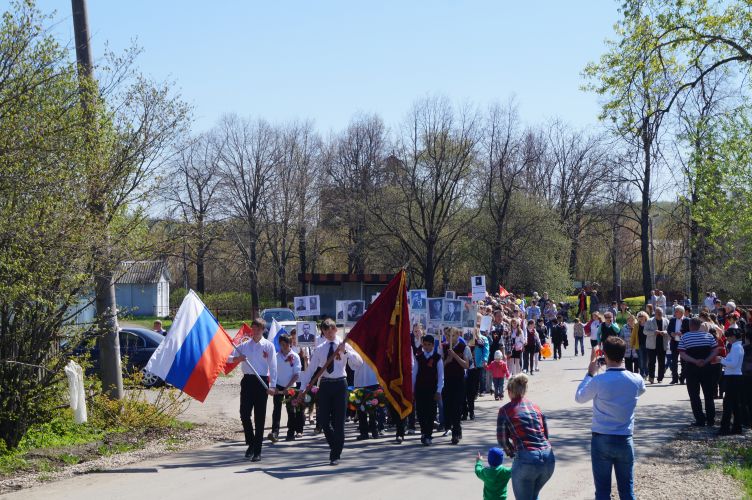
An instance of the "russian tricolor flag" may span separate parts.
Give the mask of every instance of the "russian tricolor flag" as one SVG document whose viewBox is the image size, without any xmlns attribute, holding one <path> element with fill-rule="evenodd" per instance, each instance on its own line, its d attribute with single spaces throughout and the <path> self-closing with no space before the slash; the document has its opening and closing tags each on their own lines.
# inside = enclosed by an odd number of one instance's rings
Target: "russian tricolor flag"
<svg viewBox="0 0 752 500">
<path fill-rule="evenodd" d="M 226 362 L 234 348 L 230 338 L 198 296 L 191 290 L 185 297 L 165 338 L 144 368 L 202 403 L 220 372 L 224 370 Z"/>
</svg>

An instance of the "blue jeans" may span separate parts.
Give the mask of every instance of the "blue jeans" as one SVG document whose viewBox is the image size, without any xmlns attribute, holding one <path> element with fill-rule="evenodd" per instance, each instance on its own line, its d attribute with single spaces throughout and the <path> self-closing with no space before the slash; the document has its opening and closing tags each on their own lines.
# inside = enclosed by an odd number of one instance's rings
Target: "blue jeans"
<svg viewBox="0 0 752 500">
<path fill-rule="evenodd" d="M 647 348 L 641 346 L 638 350 L 639 365 L 640 369 L 640 374 L 643 378 L 648 376 L 648 357 Z"/>
<path fill-rule="evenodd" d="M 583 356 L 585 354 L 584 349 L 584 337 L 574 337 L 575 355 L 577 355 L 580 351 Z M 579 352 L 578 349 L 578 344 L 579 346 Z"/>
<path fill-rule="evenodd" d="M 615 472 L 620 500 L 631 500 L 635 499 L 633 484 L 634 480 L 633 470 L 634 460 L 634 449 L 632 436 L 597 434 L 593 433 L 591 444 L 591 458 L 596 500 L 609 500 L 611 496 L 611 482 L 612 468 Z"/>
<path fill-rule="evenodd" d="M 494 392 L 495 396 L 498 397 L 503 398 L 504 392 L 504 385 L 505 379 L 503 378 L 493 378 Z"/>
<path fill-rule="evenodd" d="M 543 487 L 553 474 L 555 466 L 555 458 L 552 449 L 548 449 L 531 451 L 525 450 L 518 450 L 513 462 L 511 477 L 514 495 L 516 500 L 537 500 L 540 492 Z"/>
</svg>

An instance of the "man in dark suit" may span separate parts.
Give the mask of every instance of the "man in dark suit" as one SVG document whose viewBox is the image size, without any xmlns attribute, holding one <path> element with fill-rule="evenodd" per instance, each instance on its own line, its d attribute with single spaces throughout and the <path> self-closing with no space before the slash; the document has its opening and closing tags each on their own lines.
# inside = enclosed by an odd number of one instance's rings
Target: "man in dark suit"
<svg viewBox="0 0 752 500">
<path fill-rule="evenodd" d="M 672 381 L 669 383 L 673 385 L 679 383 L 684 384 L 685 380 L 684 360 L 681 360 L 681 374 L 679 370 L 679 355 L 678 348 L 680 339 L 683 334 L 689 331 L 689 318 L 684 317 L 685 308 L 681 306 L 674 306 L 674 316 L 670 319 L 667 332 L 670 337 L 671 361 Z"/>
<path fill-rule="evenodd" d="M 298 339 L 297 339 L 299 343 L 311 344 L 315 344 L 315 334 L 310 328 L 310 324 L 306 323 L 302 323 L 301 331 L 298 335 Z"/>
<path fill-rule="evenodd" d="M 420 291 L 413 291 L 412 294 L 412 303 L 411 308 L 415 310 L 424 310 L 426 307 L 425 301 Z"/>
<path fill-rule="evenodd" d="M 460 314 L 459 301 L 452 300 L 448 300 L 446 303 L 446 311 L 444 315 L 444 321 L 449 322 L 460 322 L 461 318 Z"/>
</svg>

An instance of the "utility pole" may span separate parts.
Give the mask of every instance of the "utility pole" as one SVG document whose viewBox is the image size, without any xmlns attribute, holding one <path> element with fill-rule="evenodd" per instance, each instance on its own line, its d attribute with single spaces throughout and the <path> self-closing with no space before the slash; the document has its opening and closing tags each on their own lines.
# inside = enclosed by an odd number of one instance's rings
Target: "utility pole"
<svg viewBox="0 0 752 500">
<path fill-rule="evenodd" d="M 103 390 L 111 399 L 123 399 L 123 389 L 119 340 L 119 328 L 117 314 L 114 280 L 114 273 L 107 257 L 111 252 L 108 230 L 105 228 L 105 238 L 94 251 L 95 259 L 95 300 L 99 331 L 97 341 L 99 352 L 100 373 Z M 93 71 L 93 59 L 90 46 L 86 0 L 71 0 L 82 105 L 87 112 L 92 131 L 96 126 L 95 113 L 96 96 L 95 92 L 96 86 Z M 90 191 L 90 211 L 100 221 L 106 220 L 107 206 L 102 189 L 97 186 L 97 180 L 92 179 Z"/>
</svg>

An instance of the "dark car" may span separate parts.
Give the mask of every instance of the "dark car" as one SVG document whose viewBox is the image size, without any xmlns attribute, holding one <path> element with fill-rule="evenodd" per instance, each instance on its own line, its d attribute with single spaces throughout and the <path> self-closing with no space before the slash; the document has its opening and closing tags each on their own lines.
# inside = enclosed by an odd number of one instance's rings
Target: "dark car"
<svg viewBox="0 0 752 500">
<path fill-rule="evenodd" d="M 162 380 L 157 376 L 143 370 L 152 355 L 164 338 L 162 335 L 147 329 L 135 327 L 120 328 L 119 337 L 121 359 L 125 362 L 125 368 L 128 373 L 133 373 L 137 371 L 143 371 L 143 382 L 146 387 L 153 387 L 161 384 Z M 95 342 L 88 350 L 90 355 L 90 359 L 92 364 L 92 371 L 99 371 L 99 348 Z M 78 349 L 77 354 L 83 354 L 83 349 Z"/>
</svg>

